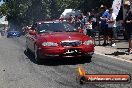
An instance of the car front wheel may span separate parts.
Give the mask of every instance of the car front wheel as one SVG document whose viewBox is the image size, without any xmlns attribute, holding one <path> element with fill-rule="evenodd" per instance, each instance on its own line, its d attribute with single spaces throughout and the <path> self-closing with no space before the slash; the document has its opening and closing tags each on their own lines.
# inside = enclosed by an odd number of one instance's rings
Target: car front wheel
<svg viewBox="0 0 132 88">
<path fill-rule="evenodd" d="M 35 61 L 38 63 L 42 62 L 41 61 L 41 59 L 37 46 L 35 44 L 35 52 L 34 53 L 35 57 Z"/>
<path fill-rule="evenodd" d="M 7 34 L 7 38 L 10 38 L 9 34 L 8 36 Z"/>
<path fill-rule="evenodd" d="M 84 55 L 83 58 L 89 62 L 92 62 L 92 55 Z"/>
<path fill-rule="evenodd" d="M 26 53 L 30 53 L 30 49 L 29 49 L 27 44 L 26 43 L 26 47 L 25 51 Z"/>
</svg>

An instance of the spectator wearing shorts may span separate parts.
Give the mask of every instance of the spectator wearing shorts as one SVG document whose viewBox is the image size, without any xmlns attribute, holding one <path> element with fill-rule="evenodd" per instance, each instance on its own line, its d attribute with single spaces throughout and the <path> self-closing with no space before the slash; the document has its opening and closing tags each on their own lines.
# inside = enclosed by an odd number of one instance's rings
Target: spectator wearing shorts
<svg viewBox="0 0 132 88">
<path fill-rule="evenodd" d="M 107 20 L 108 24 L 108 41 L 110 46 L 116 46 L 115 42 L 116 37 L 117 39 L 116 26 L 116 16 L 114 12 L 113 14 L 113 9 L 111 7 L 109 10 L 108 22 Z M 114 41 L 112 41 L 112 37 L 114 40 Z"/>
<path fill-rule="evenodd" d="M 93 32 L 92 29 L 93 31 L 92 26 L 92 20 L 91 19 L 89 20 L 88 21 L 85 25 L 86 27 L 86 35 L 93 37 L 95 36 L 93 36 Z"/>
<path fill-rule="evenodd" d="M 105 10 L 104 4 L 103 6 L 102 4 L 98 10 L 100 11 L 96 14 L 96 16 L 97 20 L 96 18 L 97 26 L 96 27 L 98 31 L 98 35 L 99 43 L 98 45 L 101 45 L 100 40 L 102 39 L 100 39 L 102 35 L 101 25 L 101 21 L 100 17 L 101 17 Z"/>
<path fill-rule="evenodd" d="M 125 29 L 127 33 L 127 37 L 129 45 L 128 53 L 131 54 L 132 54 L 132 9 L 130 9 L 130 2 L 127 2 L 124 7 L 126 8 L 128 12 L 127 12 L 125 20 Z"/>
<path fill-rule="evenodd" d="M 91 13 L 88 18 L 87 20 L 86 27 L 87 35 L 93 37 L 94 37 L 93 34 L 93 24 L 92 26 L 93 22 L 93 18 L 94 16 L 93 12 L 89 12 Z"/>
<path fill-rule="evenodd" d="M 94 43 L 96 46 L 95 41 L 95 35 L 96 31 L 95 33 L 97 25 L 97 20 L 95 15 L 95 11 L 96 10 L 92 9 L 91 14 L 89 17 L 88 23 L 86 24 L 88 24 L 87 27 L 87 35 L 91 36 L 94 40 Z"/>
<path fill-rule="evenodd" d="M 100 26 L 100 27 L 102 31 L 101 32 L 103 33 L 101 33 L 103 36 L 104 41 L 103 46 L 109 45 L 108 44 L 108 26 L 107 22 L 109 14 L 109 10 L 107 8 L 100 18 L 101 23 Z"/>
</svg>

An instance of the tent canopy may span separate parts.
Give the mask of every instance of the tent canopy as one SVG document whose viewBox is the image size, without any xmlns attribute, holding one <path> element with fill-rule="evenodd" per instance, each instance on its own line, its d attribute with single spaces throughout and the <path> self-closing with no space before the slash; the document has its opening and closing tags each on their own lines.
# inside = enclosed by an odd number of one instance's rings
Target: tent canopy
<svg viewBox="0 0 132 88">
<path fill-rule="evenodd" d="M 63 13 L 61 14 L 60 18 L 67 18 L 71 15 L 74 16 L 78 15 L 76 16 L 80 16 L 81 12 L 78 10 L 69 9 L 65 9 Z"/>
<path fill-rule="evenodd" d="M 0 18 L 0 24 L 7 25 L 8 25 L 8 21 L 6 21 L 6 16 L 2 16 L 4 17 Z"/>
</svg>

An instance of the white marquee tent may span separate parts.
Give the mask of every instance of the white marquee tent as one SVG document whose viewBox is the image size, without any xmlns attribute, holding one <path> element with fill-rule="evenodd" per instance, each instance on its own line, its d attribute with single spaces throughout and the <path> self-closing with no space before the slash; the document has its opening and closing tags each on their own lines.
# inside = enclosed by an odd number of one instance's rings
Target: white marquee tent
<svg viewBox="0 0 132 88">
<path fill-rule="evenodd" d="M 63 13 L 61 14 L 60 18 L 68 18 L 71 14 L 73 16 L 78 15 L 78 16 L 82 13 L 78 10 L 69 9 L 65 9 Z"/>
<path fill-rule="evenodd" d="M 6 21 L 6 16 L 2 16 L 4 17 L 0 18 L 0 24 L 7 25 L 8 25 L 8 21 Z"/>
</svg>

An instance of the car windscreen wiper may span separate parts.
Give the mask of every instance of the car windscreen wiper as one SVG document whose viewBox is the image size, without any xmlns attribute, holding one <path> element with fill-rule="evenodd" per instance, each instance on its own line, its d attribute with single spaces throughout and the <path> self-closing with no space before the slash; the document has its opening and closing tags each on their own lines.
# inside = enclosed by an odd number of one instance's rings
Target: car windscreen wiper
<svg viewBox="0 0 132 88">
<path fill-rule="evenodd" d="M 77 30 L 68 30 L 65 32 L 77 32 Z"/>
<path fill-rule="evenodd" d="M 39 32 L 40 34 L 43 33 L 52 33 L 54 31 L 42 31 L 44 32 Z"/>
<path fill-rule="evenodd" d="M 62 32 L 64 31 L 58 30 L 53 31 L 56 32 Z"/>
</svg>

